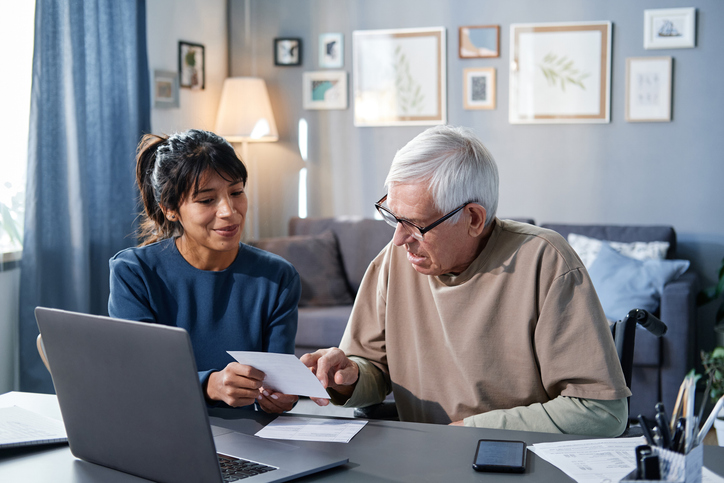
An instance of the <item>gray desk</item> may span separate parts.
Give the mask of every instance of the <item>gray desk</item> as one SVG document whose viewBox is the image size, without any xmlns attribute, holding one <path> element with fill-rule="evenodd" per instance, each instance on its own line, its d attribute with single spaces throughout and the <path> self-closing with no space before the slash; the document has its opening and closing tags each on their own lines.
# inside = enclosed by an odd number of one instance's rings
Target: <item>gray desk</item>
<svg viewBox="0 0 724 483">
<path fill-rule="evenodd" d="M 350 461 L 347 465 L 297 480 L 301 482 L 314 481 L 332 482 L 409 481 L 454 482 L 509 481 L 563 482 L 571 480 L 558 469 L 529 452 L 526 474 L 520 475 L 474 473 L 471 466 L 477 440 L 484 438 L 524 440 L 529 444 L 582 438 L 561 435 L 445 426 L 413 423 L 370 421 L 348 444 L 301 442 L 293 443 L 332 453 L 348 456 Z M 67 445 L 57 446 L 0 450 L 0 482 L 140 482 L 144 480 L 76 459 L 72 456 Z M 252 435 L 275 417 L 260 413 L 240 414 L 235 410 L 211 410 L 212 423 Z M 19 393 L 0 394 L 0 407 L 14 404 L 56 418 L 60 416 L 54 396 Z M 724 475 L 724 449 L 707 445 L 704 454 L 705 466 L 717 473 Z"/>
</svg>

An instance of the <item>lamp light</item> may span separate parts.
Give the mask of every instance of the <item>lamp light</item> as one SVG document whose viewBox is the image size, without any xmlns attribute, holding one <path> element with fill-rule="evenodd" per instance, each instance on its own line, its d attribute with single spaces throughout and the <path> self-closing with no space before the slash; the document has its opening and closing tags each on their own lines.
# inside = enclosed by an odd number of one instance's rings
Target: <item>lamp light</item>
<svg viewBox="0 0 724 483">
<path fill-rule="evenodd" d="M 248 143 L 253 142 L 274 142 L 278 140 L 278 133 L 265 82 L 262 78 L 244 77 L 227 78 L 224 82 L 216 123 L 215 132 L 231 143 L 242 143 L 242 160 L 248 166 L 249 176 L 246 187 L 247 195 L 251 190 L 251 209 L 247 211 L 246 228 L 247 236 L 259 239 L 258 214 L 258 176 L 256 165 L 248 154 Z"/>
</svg>

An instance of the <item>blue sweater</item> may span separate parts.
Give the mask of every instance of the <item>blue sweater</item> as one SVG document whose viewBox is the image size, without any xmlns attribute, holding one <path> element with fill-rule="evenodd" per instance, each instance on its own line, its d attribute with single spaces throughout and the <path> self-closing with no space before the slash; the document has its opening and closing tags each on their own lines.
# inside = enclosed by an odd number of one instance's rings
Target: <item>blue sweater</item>
<svg viewBox="0 0 724 483">
<path fill-rule="evenodd" d="M 108 310 L 111 317 L 183 327 L 190 335 L 202 388 L 212 371 L 219 371 L 235 360 L 225 351 L 258 351 L 282 353 L 293 353 L 297 324 L 297 306 L 301 291 L 300 279 L 294 267 L 279 256 L 242 244 L 235 260 L 227 269 L 220 271 L 204 271 L 191 266 L 178 251 L 173 239 L 167 239 L 147 246 L 122 250 L 110 260 L 110 293 Z"/>
</svg>

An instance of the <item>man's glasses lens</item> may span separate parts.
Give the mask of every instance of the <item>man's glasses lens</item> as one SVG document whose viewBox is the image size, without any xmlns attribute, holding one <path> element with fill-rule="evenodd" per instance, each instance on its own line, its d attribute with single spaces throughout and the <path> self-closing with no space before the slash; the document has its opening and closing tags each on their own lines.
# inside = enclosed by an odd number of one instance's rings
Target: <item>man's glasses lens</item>
<svg viewBox="0 0 724 483">
<path fill-rule="evenodd" d="M 391 226 L 396 228 L 399 223 L 406 232 L 411 235 L 415 238 L 421 241 L 423 240 L 423 236 L 419 229 L 403 220 L 399 220 L 390 212 L 382 206 L 378 206 L 378 211 L 382 217 L 385 222 Z"/>
</svg>

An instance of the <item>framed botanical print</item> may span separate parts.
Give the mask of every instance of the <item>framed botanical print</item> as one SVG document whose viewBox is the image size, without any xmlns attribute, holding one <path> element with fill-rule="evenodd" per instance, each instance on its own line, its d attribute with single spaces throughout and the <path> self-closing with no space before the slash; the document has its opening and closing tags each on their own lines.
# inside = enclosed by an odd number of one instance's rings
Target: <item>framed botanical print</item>
<svg viewBox="0 0 724 483">
<path fill-rule="evenodd" d="M 608 123 L 610 118 L 611 21 L 552 24 L 511 24 L 511 64 L 509 92 L 509 122 L 514 123 Z"/>
<path fill-rule="evenodd" d="M 446 120 L 446 56 L 445 27 L 434 28 L 386 30 L 366 30 L 353 32 L 354 95 L 354 126 L 379 126 L 444 124 Z"/>
</svg>

